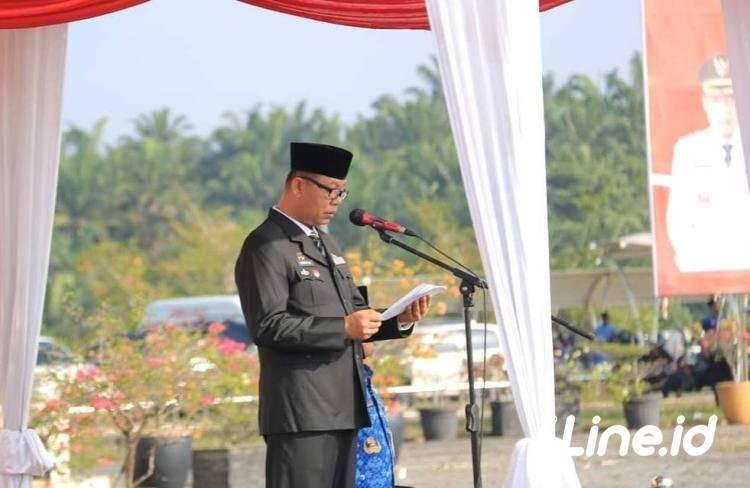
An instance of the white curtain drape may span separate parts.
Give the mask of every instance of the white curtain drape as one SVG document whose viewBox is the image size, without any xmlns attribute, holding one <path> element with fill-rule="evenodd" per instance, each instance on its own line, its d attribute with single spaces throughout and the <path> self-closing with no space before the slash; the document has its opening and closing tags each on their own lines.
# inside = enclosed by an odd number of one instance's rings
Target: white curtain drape
<svg viewBox="0 0 750 488">
<path fill-rule="evenodd" d="M 0 30 L 0 401 L 2 406 L 3 428 L 0 432 L 0 488 L 27 487 L 31 485 L 31 475 L 41 475 L 54 464 L 34 431 L 26 430 L 42 316 L 50 250 L 60 148 L 61 106 L 64 74 L 67 25 L 59 25 L 34 29 Z"/>
<path fill-rule="evenodd" d="M 738 115 L 743 148 L 746 159 L 745 164 L 748 177 L 750 180 L 750 2 L 746 0 L 723 0 L 722 4 L 726 36 L 729 50 L 730 70 L 733 82 L 735 101 Z"/>
<path fill-rule="evenodd" d="M 498 319 L 516 406 L 526 437 L 516 445 L 506 482 L 509 487 L 580 487 L 573 462 L 563 442 L 554 435 L 554 379 L 550 311 L 550 279 L 546 198 L 545 148 L 539 8 L 537 0 L 426 0 L 430 23 L 437 40 L 440 70 L 464 184 L 496 315 Z"/>
</svg>

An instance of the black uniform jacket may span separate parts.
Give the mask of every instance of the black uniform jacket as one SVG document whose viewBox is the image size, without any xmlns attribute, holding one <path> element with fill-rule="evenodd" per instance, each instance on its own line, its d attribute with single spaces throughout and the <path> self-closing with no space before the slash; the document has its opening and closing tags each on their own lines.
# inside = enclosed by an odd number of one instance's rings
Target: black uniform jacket
<svg viewBox="0 0 750 488">
<path fill-rule="evenodd" d="M 367 409 L 361 343 L 344 338 L 344 316 L 368 306 L 355 285 L 340 248 L 329 235 L 321 232 L 321 238 L 329 254 L 325 258 L 299 226 L 277 211 L 271 208 L 268 218 L 246 238 L 235 267 L 235 278 L 245 318 L 259 352 L 260 368 L 259 428 L 262 435 L 297 432 L 357 429 L 370 424 Z M 400 331 L 395 319 L 383 322 L 379 332 L 369 340 L 395 339 L 408 335 L 412 330 Z"/>
</svg>

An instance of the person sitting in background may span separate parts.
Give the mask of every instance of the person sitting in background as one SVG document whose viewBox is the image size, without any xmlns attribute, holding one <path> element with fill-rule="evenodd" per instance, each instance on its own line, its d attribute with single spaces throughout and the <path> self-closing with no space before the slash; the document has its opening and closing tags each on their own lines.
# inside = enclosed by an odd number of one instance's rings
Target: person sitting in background
<svg viewBox="0 0 750 488">
<path fill-rule="evenodd" d="M 717 330 L 720 314 L 720 306 L 718 302 L 714 297 L 710 297 L 706 304 L 707 308 L 707 312 L 701 321 L 701 325 L 704 333 L 710 330 L 715 331 Z"/>
<path fill-rule="evenodd" d="M 618 332 L 615 326 L 610 323 L 609 313 L 605 312 L 601 314 L 601 318 L 602 322 L 596 328 L 594 332 L 595 340 L 603 342 L 613 342 L 617 336 Z"/>
</svg>

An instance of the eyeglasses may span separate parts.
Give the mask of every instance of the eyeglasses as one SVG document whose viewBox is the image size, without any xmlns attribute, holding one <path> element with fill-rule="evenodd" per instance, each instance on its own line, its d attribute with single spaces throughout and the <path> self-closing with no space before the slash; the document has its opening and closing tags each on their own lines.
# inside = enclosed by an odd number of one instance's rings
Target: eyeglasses
<svg viewBox="0 0 750 488">
<path fill-rule="evenodd" d="M 328 193 L 328 198 L 331 200 L 335 200 L 339 198 L 343 200 L 348 196 L 349 192 L 347 189 L 332 188 L 324 185 L 314 179 L 305 176 L 299 175 L 298 177 L 311 182 Z"/>
</svg>

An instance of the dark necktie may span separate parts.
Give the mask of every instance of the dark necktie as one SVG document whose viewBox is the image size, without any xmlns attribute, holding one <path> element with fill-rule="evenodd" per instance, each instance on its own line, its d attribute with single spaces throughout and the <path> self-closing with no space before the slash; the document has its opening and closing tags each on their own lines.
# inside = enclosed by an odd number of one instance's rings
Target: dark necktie
<svg viewBox="0 0 750 488">
<path fill-rule="evenodd" d="M 724 144 L 723 148 L 725 152 L 725 158 L 724 160 L 728 168 L 731 164 L 731 153 L 732 145 L 730 144 Z"/>
<path fill-rule="evenodd" d="M 326 255 L 326 251 L 321 239 L 319 235 L 316 230 L 312 230 L 314 231 L 309 236 L 318 250 L 320 251 L 321 255 L 325 257 Z"/>
</svg>

